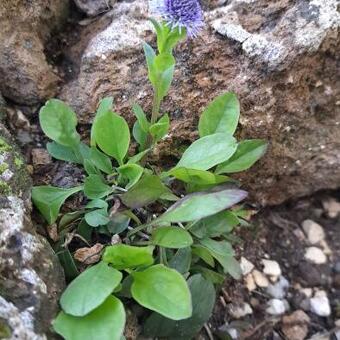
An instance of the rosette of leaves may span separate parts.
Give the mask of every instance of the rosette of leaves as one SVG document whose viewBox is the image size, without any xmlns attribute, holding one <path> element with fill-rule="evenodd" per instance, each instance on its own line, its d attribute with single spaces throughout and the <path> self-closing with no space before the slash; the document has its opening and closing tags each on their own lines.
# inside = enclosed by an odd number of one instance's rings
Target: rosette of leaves
<svg viewBox="0 0 340 340">
<path fill-rule="evenodd" d="M 175 166 L 160 173 L 155 173 L 147 161 L 148 154 L 152 152 L 156 143 L 168 134 L 170 123 L 169 116 L 161 112 L 161 101 L 167 94 L 172 81 L 175 63 L 172 51 L 176 44 L 185 37 L 185 32 L 154 21 L 157 34 L 157 51 L 148 45 L 144 45 L 149 79 L 154 89 L 154 99 L 151 117 L 136 103 L 132 109 L 137 119 L 131 133 L 138 146 L 138 151 L 132 155 L 128 154 L 132 137 L 126 120 L 114 111 L 112 98 L 105 98 L 100 102 L 91 130 L 91 136 L 89 145 L 82 141 L 78 132 L 76 115 L 68 105 L 57 99 L 49 100 L 40 112 L 40 123 L 43 131 L 53 141 L 47 144 L 48 152 L 56 159 L 77 164 L 84 168 L 85 178 L 82 184 L 73 188 L 60 188 L 49 186 L 34 186 L 32 193 L 33 202 L 48 224 L 57 224 L 60 241 L 54 246 L 70 283 L 62 296 L 60 302 L 62 310 L 54 322 L 54 330 L 68 340 L 100 339 L 104 340 L 121 339 L 126 319 L 124 306 L 134 302 L 146 309 L 145 335 L 188 340 L 194 336 L 211 315 L 215 297 L 215 290 L 223 281 L 226 275 L 230 275 L 236 279 L 240 277 L 240 268 L 234 257 L 230 234 L 234 228 L 245 223 L 242 209 L 232 207 L 244 199 L 247 193 L 239 188 L 237 182 L 230 178 L 229 174 L 246 170 L 254 164 L 266 151 L 266 142 L 262 140 L 237 141 L 233 135 L 238 125 L 240 109 L 236 94 L 224 93 L 213 100 L 203 112 L 199 121 L 199 138 L 187 148 Z M 77 266 L 68 247 L 68 234 L 76 234 L 90 243 L 92 235 L 119 236 L 121 243 L 106 246 L 100 262 L 88 268 L 79 275 Z M 79 210 L 61 214 L 60 209 L 69 196 L 81 193 L 83 205 Z M 173 183 L 182 183 L 181 199 L 178 192 L 172 191 Z M 200 295 L 201 290 L 205 292 L 204 300 Z"/>
</svg>

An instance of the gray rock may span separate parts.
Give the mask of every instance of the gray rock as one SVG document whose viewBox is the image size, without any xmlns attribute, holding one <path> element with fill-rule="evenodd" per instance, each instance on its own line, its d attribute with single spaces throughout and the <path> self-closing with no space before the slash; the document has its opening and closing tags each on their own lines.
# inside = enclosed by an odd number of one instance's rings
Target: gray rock
<svg viewBox="0 0 340 340">
<path fill-rule="evenodd" d="M 282 276 L 281 276 L 278 281 L 274 284 L 270 284 L 266 289 L 266 292 L 272 297 L 276 299 L 282 299 L 286 296 L 288 288 L 289 288 L 289 283 L 287 279 Z"/>
<path fill-rule="evenodd" d="M 251 307 L 248 303 L 243 303 L 245 302 L 237 304 L 238 303 L 228 304 L 227 307 L 228 312 L 233 319 L 239 319 L 253 313 L 253 311 Z"/>
<path fill-rule="evenodd" d="M 316 293 L 314 297 L 310 299 L 310 310 L 314 313 L 319 316 L 326 317 L 330 316 L 331 312 L 330 304 L 327 295 L 324 291 L 320 291 Z"/>
<path fill-rule="evenodd" d="M 25 164 L 4 127 L 0 123 L 0 329 L 6 329 L 8 339 L 28 339 L 41 340 L 45 339 L 50 330 L 51 321 L 55 316 L 58 309 L 58 298 L 64 286 L 64 279 L 62 269 L 56 257 L 47 241 L 36 233 L 30 217 L 31 209 L 30 194 L 31 182 L 26 170 Z"/>
<path fill-rule="evenodd" d="M 74 1 L 78 8 L 89 16 L 94 16 L 102 13 L 109 10 L 116 2 L 116 0 L 74 0 Z"/>
<path fill-rule="evenodd" d="M 282 300 L 278 299 L 272 299 L 268 301 L 267 304 L 266 312 L 271 315 L 281 315 L 285 313 L 289 308 L 289 305 L 287 305 L 287 301 Z"/>
<path fill-rule="evenodd" d="M 162 105 L 162 111 L 169 112 L 172 117 L 172 124 L 168 138 L 160 145 L 155 154 L 155 161 L 180 157 L 179 144 L 194 140 L 198 117 L 205 106 L 216 96 L 225 91 L 233 91 L 238 94 L 242 107 L 241 118 L 242 136 L 270 139 L 271 144 L 266 156 L 259 165 L 246 173 L 237 174 L 238 178 L 251 193 L 256 201 L 265 204 L 277 204 L 289 198 L 307 195 L 322 188 L 337 188 L 340 181 L 340 158 L 337 146 L 339 133 L 337 100 L 339 93 L 336 64 L 339 17 L 337 10 L 337 0 L 322 0 L 286 2 L 280 1 L 272 2 L 269 14 L 267 0 L 237 1 L 219 2 L 215 9 L 206 11 L 206 26 L 199 38 L 181 43 L 176 52 L 178 57 L 174 82 L 169 94 Z M 148 20 L 147 1 L 137 0 L 118 2 L 110 13 L 113 21 L 103 29 L 97 22 L 85 28 L 94 34 L 84 34 L 80 42 L 71 48 L 70 55 L 86 45 L 77 76 L 62 87 L 60 97 L 70 103 L 83 123 L 90 123 L 100 99 L 107 95 L 114 96 L 116 109 L 132 124 L 135 119 L 131 113 L 131 101 L 138 101 L 149 114 L 152 101 L 151 88 L 147 80 L 146 67 L 141 45 L 143 40 L 155 45 L 155 38 Z M 256 25 L 250 13 L 256 13 Z M 321 114 L 328 119 L 316 119 Z"/>
</svg>

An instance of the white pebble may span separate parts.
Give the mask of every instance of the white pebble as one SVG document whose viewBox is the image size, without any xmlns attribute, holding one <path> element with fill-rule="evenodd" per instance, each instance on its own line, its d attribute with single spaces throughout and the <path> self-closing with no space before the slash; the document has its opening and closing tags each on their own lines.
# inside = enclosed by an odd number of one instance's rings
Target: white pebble
<svg viewBox="0 0 340 340">
<path fill-rule="evenodd" d="M 277 261 L 263 259 L 262 262 L 262 263 L 264 266 L 263 272 L 267 275 L 277 277 L 281 275 L 282 274 L 281 269 Z"/>
<path fill-rule="evenodd" d="M 232 318 L 237 319 L 239 319 L 246 316 L 246 315 L 254 313 L 251 307 L 248 303 L 241 303 L 239 304 L 231 304 L 227 305 L 227 307 L 228 311 Z"/>
<path fill-rule="evenodd" d="M 308 219 L 304 221 L 303 220 L 302 227 L 305 233 L 310 244 L 316 244 L 323 240 L 325 237 L 325 233 L 322 226 L 315 222 L 311 220 Z"/>
<path fill-rule="evenodd" d="M 328 200 L 322 202 L 324 208 L 327 212 L 327 213 L 330 218 L 334 218 L 338 216 L 340 213 L 340 202 L 336 201 L 336 200 L 332 198 Z"/>
<path fill-rule="evenodd" d="M 248 291 L 252 292 L 251 291 L 255 290 L 257 286 L 256 285 L 254 278 L 252 274 L 248 274 L 245 278 L 245 284 L 248 290 Z"/>
<path fill-rule="evenodd" d="M 273 298 L 279 299 L 283 299 L 286 295 L 287 291 L 289 287 L 289 283 L 287 279 L 282 276 L 281 276 L 278 281 L 274 284 L 271 284 L 267 287 L 266 292 Z"/>
<path fill-rule="evenodd" d="M 270 299 L 267 304 L 268 306 L 266 310 L 267 313 L 271 315 L 281 315 L 285 313 L 287 309 L 287 303 L 285 303 L 285 301 L 277 299 Z"/>
<path fill-rule="evenodd" d="M 245 257 L 241 257 L 240 261 L 240 265 L 242 272 L 242 273 L 244 276 L 248 274 L 254 269 L 254 265 L 248 260 Z"/>
<path fill-rule="evenodd" d="M 304 256 L 306 260 L 316 264 L 323 264 L 327 262 L 327 258 L 326 256 L 320 248 L 314 247 L 310 247 L 308 248 L 307 248 Z"/>
<path fill-rule="evenodd" d="M 314 297 L 310 299 L 310 307 L 312 312 L 319 316 L 326 317 L 330 315 L 331 314 L 331 310 L 329 300 L 325 292 L 321 291 L 320 291 L 316 293 Z"/>
<path fill-rule="evenodd" d="M 264 288 L 268 287 L 269 283 L 268 279 L 261 272 L 257 270 L 253 270 L 252 274 L 255 282 L 258 287 Z"/>
</svg>

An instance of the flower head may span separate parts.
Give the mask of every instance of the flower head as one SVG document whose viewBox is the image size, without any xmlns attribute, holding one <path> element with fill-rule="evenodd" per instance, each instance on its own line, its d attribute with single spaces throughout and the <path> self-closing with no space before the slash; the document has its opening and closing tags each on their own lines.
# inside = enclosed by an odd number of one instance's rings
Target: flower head
<svg viewBox="0 0 340 340">
<path fill-rule="evenodd" d="M 178 26 L 180 28 L 185 28 L 187 32 L 188 36 L 192 37 L 196 36 L 203 25 L 203 13 L 200 4 L 198 0 L 152 0 L 151 5 L 152 9 L 157 13 L 161 15 L 164 20 L 173 28 Z"/>
</svg>

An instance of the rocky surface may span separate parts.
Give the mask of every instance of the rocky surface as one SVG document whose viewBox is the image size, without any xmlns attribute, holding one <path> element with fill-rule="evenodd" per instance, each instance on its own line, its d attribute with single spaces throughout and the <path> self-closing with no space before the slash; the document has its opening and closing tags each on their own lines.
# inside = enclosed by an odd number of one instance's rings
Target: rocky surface
<svg viewBox="0 0 340 340">
<path fill-rule="evenodd" d="M 31 182 L 24 163 L 18 151 L 4 126 L 0 122 L 0 330 L 1 338 L 11 339 L 34 340 L 47 339 L 50 327 L 50 323 L 58 308 L 57 301 L 64 286 L 64 281 L 62 269 L 47 240 L 37 234 L 30 218 L 31 208 L 30 196 Z"/>
<path fill-rule="evenodd" d="M 105 12 L 106 11 L 110 10 L 110 9 L 116 2 L 116 0 L 74 0 L 74 1 L 78 8 L 89 16 L 94 16 Z"/>
<path fill-rule="evenodd" d="M 58 27 L 63 23 L 67 16 L 68 4 L 68 0 L 37 0 L 33 1 L 17 0 L 4 0 L 0 2 L 0 20 L 1 24 L 0 39 L 0 90 L 4 96 L 16 103 L 27 105 L 36 104 L 56 94 L 58 90 L 57 86 L 59 78 L 50 66 L 44 53 L 44 46 L 46 42 L 50 37 L 50 32 Z"/>
<path fill-rule="evenodd" d="M 339 166 L 340 162 L 339 154 L 340 126 L 339 80 L 336 75 L 339 46 L 339 39 L 337 31 L 340 21 L 336 0 L 291 1 L 281 0 L 270 2 L 263 0 L 248 1 L 234 0 L 225 5 L 212 1 L 206 1 L 206 26 L 199 39 L 183 42 L 177 51 L 177 68 L 173 87 L 162 108 L 172 116 L 173 122 L 170 134 L 158 151 L 158 156 L 168 163 L 179 156 L 179 146 L 194 139 L 198 117 L 208 102 L 223 91 L 235 91 L 241 100 L 242 112 L 238 135 L 242 138 L 264 138 L 269 140 L 270 148 L 264 160 L 252 170 L 237 176 L 262 204 L 277 204 L 288 198 L 305 195 L 322 188 L 335 188 L 340 180 Z M 85 49 L 80 59 L 72 61 L 79 65 L 79 71 L 72 81 L 64 86 L 60 96 L 71 104 L 78 114 L 82 122 L 89 124 L 100 98 L 113 94 L 117 108 L 132 124 L 131 103 L 138 100 L 149 112 L 151 103 L 151 89 L 147 82 L 145 65 L 141 44 L 144 39 L 153 43 L 154 36 L 147 20 L 147 1 L 136 0 L 131 2 L 118 2 L 109 14 L 111 23 L 96 34 L 81 34 L 79 41 L 71 50 Z M 94 33 L 99 23 L 92 23 Z M 91 31 L 91 23 L 85 31 Z"/>
</svg>

